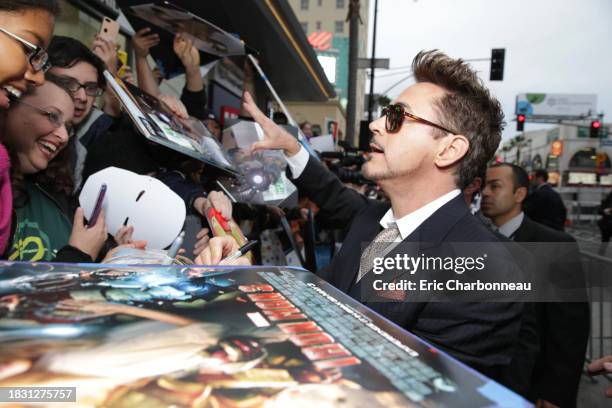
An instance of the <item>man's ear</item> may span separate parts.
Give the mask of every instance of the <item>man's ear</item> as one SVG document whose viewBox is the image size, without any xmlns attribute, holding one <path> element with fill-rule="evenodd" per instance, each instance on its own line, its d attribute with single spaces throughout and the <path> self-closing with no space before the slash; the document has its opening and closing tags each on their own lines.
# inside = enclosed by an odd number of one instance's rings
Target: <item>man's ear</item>
<svg viewBox="0 0 612 408">
<path fill-rule="evenodd" d="M 470 145 L 468 138 L 462 135 L 452 135 L 442 138 L 440 149 L 435 157 L 434 162 L 437 167 L 446 168 L 458 163 L 468 152 Z"/>
<path fill-rule="evenodd" d="M 517 203 L 522 203 L 525 199 L 526 198 L 528 193 L 528 189 L 525 187 L 519 187 L 514 193 L 515 199 Z"/>
</svg>

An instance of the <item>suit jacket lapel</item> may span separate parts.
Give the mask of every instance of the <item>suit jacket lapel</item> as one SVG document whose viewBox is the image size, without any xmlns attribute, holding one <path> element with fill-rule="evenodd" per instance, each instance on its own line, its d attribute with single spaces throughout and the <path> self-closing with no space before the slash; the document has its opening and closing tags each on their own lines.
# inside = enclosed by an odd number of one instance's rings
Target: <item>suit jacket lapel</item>
<svg viewBox="0 0 612 408">
<path fill-rule="evenodd" d="M 526 242 L 537 241 L 533 235 L 532 221 L 525 215 L 521 224 L 514 234 L 514 241 L 519 242 Z"/>
<path fill-rule="evenodd" d="M 333 278 L 332 284 L 344 292 L 348 293 L 355 280 L 359 270 L 361 255 L 363 251 L 362 246 L 372 242 L 381 229 L 380 220 L 391 206 L 387 204 L 385 205 L 377 205 L 360 219 L 357 224 L 353 226 L 351 233 L 350 241 L 345 240 L 342 250 L 345 254 L 341 257 L 337 256 L 337 262 L 332 267 L 338 271 L 333 274 Z"/>
</svg>

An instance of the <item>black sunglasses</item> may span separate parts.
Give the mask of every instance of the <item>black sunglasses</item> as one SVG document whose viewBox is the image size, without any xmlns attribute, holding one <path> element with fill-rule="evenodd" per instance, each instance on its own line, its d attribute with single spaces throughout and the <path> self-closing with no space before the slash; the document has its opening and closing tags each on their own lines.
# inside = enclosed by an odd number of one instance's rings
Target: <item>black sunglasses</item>
<svg viewBox="0 0 612 408">
<path fill-rule="evenodd" d="M 413 120 L 439 129 L 443 131 L 454 135 L 458 133 L 408 112 L 405 109 L 401 104 L 392 104 L 382 109 L 381 117 L 386 116 L 385 127 L 388 133 L 392 133 L 397 132 L 403 123 L 404 118 L 408 117 Z"/>
</svg>

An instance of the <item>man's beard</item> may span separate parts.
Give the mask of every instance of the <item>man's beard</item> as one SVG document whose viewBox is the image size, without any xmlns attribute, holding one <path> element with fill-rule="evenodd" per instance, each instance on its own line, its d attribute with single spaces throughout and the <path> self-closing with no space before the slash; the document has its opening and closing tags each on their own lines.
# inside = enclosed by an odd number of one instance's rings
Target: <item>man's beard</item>
<svg viewBox="0 0 612 408">
<path fill-rule="evenodd" d="M 365 164 L 362 168 L 362 173 L 365 178 L 372 181 L 376 182 L 388 179 L 394 177 L 394 173 L 387 168 L 382 170 L 374 171 L 368 171 L 369 167 Z"/>
<path fill-rule="evenodd" d="M 375 170 L 371 169 L 372 165 L 369 159 L 362 167 L 362 175 L 367 179 L 376 182 L 397 178 L 405 176 L 414 173 L 416 169 L 406 169 L 396 170 L 392 169 L 387 165 L 385 160 L 385 168 Z"/>
</svg>

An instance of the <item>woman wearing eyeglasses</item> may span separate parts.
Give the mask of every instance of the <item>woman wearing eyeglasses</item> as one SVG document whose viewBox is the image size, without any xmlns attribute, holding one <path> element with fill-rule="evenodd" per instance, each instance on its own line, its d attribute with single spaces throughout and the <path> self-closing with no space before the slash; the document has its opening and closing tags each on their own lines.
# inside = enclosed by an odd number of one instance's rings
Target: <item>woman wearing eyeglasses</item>
<svg viewBox="0 0 612 408">
<path fill-rule="evenodd" d="M 30 85 L 41 85 L 44 81 L 44 71 L 49 68 L 48 59 L 45 49 L 51 39 L 55 22 L 55 18 L 59 13 L 58 0 L 0 0 L 0 111 L 10 108 L 10 98 L 19 98 Z M 5 147 L 0 143 L 0 253 L 5 251 L 11 228 L 12 199 L 9 174 L 10 162 Z M 0 132 L 0 142 L 4 140 Z"/>
<path fill-rule="evenodd" d="M 12 175 L 15 219 L 14 230 L 7 254 L 8 260 L 29 261 L 94 262 L 107 238 L 106 225 L 102 216 L 90 230 L 84 226 L 82 209 L 75 210 L 71 197 L 73 186 L 68 145 L 69 133 L 66 126 L 73 118 L 74 106 L 71 96 L 61 87 L 49 81 L 12 104 L 11 108 L 0 116 L 0 131 L 4 132 L 6 145 L 13 161 Z"/>
</svg>

